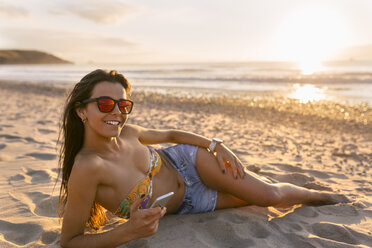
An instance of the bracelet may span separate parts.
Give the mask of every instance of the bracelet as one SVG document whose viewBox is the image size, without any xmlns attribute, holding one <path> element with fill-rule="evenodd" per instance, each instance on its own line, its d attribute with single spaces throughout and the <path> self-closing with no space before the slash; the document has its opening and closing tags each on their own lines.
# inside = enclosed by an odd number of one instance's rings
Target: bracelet
<svg viewBox="0 0 372 248">
<path fill-rule="evenodd" d="M 209 151 L 213 153 L 215 152 L 215 148 L 217 144 L 219 144 L 223 143 L 223 140 L 218 138 L 213 138 L 209 146 Z"/>
</svg>

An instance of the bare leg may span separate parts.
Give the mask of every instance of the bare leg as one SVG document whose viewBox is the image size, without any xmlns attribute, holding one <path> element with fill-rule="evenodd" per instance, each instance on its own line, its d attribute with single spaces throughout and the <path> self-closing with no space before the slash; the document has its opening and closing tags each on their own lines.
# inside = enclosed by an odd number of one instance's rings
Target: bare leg
<svg viewBox="0 0 372 248">
<path fill-rule="evenodd" d="M 196 159 L 196 167 L 202 181 L 209 187 L 218 191 L 217 209 L 222 208 L 233 207 L 247 205 L 270 206 L 274 206 L 283 207 L 301 203 L 306 204 L 333 204 L 340 201 L 339 196 L 331 193 L 312 190 L 286 183 L 282 183 L 270 184 L 262 180 L 255 174 L 251 172 L 248 172 L 244 179 L 234 179 L 230 173 L 223 174 L 218 166 L 216 158 L 205 149 L 199 148 Z"/>
</svg>

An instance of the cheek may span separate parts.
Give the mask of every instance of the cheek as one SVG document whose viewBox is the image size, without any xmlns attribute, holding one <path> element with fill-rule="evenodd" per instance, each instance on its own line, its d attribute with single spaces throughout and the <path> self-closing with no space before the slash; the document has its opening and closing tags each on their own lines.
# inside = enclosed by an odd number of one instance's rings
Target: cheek
<svg viewBox="0 0 372 248">
<path fill-rule="evenodd" d="M 94 120 L 92 119 L 96 120 L 103 117 L 104 113 L 101 113 L 97 107 L 98 106 L 93 104 L 89 106 L 88 106 L 86 110 L 86 115 L 89 119 Z"/>
<path fill-rule="evenodd" d="M 87 116 L 88 122 L 88 123 L 91 129 L 92 128 L 98 130 L 104 128 L 104 123 L 102 117 L 98 114 L 91 114 L 91 113 Z"/>
<path fill-rule="evenodd" d="M 86 108 L 87 112 L 92 113 L 90 114 L 99 113 L 101 112 L 99 110 L 96 103 L 93 103 L 89 104 Z"/>
</svg>

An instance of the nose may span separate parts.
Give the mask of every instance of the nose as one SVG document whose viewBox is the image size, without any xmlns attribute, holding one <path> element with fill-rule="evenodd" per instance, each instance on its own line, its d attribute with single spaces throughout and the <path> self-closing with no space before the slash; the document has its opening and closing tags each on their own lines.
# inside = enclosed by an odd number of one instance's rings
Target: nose
<svg viewBox="0 0 372 248">
<path fill-rule="evenodd" d="M 117 114 L 121 114 L 121 112 L 119 108 L 119 104 L 120 103 L 116 102 L 114 108 L 111 113 Z"/>
</svg>

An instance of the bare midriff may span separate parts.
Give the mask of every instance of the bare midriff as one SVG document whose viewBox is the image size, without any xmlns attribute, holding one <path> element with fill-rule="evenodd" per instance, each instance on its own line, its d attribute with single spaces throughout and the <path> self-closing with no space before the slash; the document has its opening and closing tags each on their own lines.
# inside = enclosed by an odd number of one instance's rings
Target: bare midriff
<svg viewBox="0 0 372 248">
<path fill-rule="evenodd" d="M 161 152 L 158 152 L 162 160 L 162 166 L 160 170 L 153 180 L 153 195 L 152 200 L 154 200 L 158 197 L 164 194 L 171 192 L 175 193 L 173 197 L 169 200 L 166 206 L 167 208 L 167 214 L 173 213 L 177 210 L 181 203 L 184 197 L 185 191 L 185 187 L 183 179 L 178 172 L 168 161 L 162 154 Z"/>
</svg>

